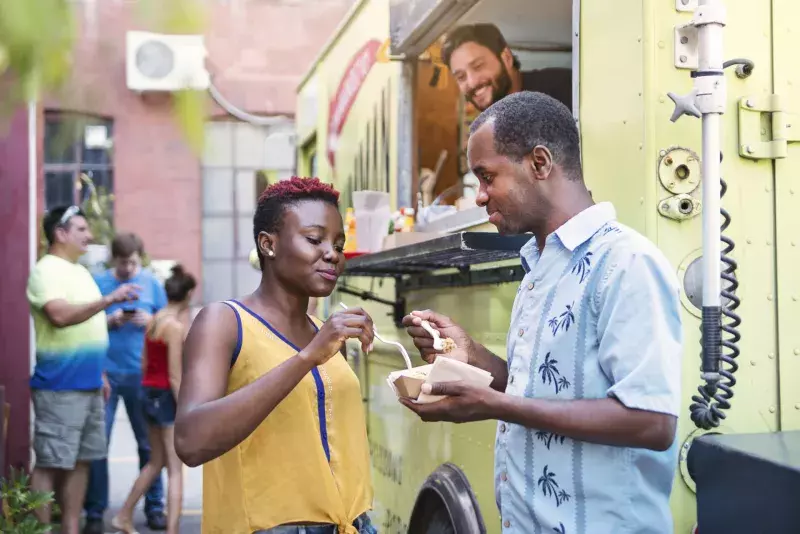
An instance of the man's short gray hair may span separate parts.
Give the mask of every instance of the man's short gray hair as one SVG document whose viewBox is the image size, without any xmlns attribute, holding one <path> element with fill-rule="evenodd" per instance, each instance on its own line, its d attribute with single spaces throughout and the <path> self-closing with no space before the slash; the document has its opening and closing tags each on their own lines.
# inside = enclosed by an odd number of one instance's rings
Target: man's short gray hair
<svg viewBox="0 0 800 534">
<path fill-rule="evenodd" d="M 551 152 L 554 162 L 565 170 L 568 178 L 575 180 L 582 180 L 579 134 L 575 120 L 568 108 L 558 100 L 545 94 L 537 92 L 522 91 L 507 96 L 492 105 L 479 115 L 471 125 L 470 134 L 474 134 L 482 125 L 489 123 L 493 126 L 494 144 L 496 152 L 518 163 L 538 145 L 546 147 Z"/>
</svg>

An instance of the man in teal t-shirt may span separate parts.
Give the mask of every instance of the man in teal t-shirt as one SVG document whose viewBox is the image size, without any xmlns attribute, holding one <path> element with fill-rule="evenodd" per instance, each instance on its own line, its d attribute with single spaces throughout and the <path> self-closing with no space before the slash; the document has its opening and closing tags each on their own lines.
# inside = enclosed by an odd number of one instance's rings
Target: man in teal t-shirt
<svg viewBox="0 0 800 534">
<path fill-rule="evenodd" d="M 136 300 L 139 288 L 133 284 L 122 285 L 113 293 L 103 297 L 90 273 L 76 262 L 86 251 L 93 238 L 84 215 L 76 205 L 54 209 L 45 215 L 43 225 L 49 245 L 48 254 L 41 258 L 30 274 L 27 291 L 35 328 L 36 366 L 30 381 L 35 418 L 33 446 L 36 458 L 31 484 L 38 491 L 53 491 L 56 478 L 61 479 L 62 534 L 78 534 L 80 514 L 87 483 L 89 462 L 107 457 L 107 449 L 104 419 L 104 394 L 107 390 L 103 367 L 108 344 L 105 309 L 115 303 Z M 45 524 L 50 523 L 50 509 L 44 506 L 36 511 L 38 519 Z"/>
</svg>

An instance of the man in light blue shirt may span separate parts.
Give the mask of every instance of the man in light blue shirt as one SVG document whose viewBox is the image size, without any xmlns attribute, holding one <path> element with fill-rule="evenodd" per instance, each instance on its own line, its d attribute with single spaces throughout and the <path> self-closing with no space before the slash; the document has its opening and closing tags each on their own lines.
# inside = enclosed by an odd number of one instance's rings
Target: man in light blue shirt
<svg viewBox="0 0 800 534">
<path fill-rule="evenodd" d="M 473 123 L 467 151 L 471 168 L 482 184 L 476 201 L 487 209 L 492 223 L 504 234 L 533 233 L 532 239 L 520 251 L 525 274 L 513 306 L 505 361 L 481 346 L 452 321 L 431 311 L 414 312 L 403 320 L 424 358 L 433 361 L 432 338 L 418 324 L 425 318 L 459 347 L 448 355 L 490 371 L 495 378 L 491 388 L 476 388 L 457 383 L 435 384 L 425 389 L 448 398 L 423 406 L 401 400 L 424 420 L 461 422 L 498 419 L 495 452 L 495 484 L 503 531 L 518 534 L 671 534 L 673 530 L 669 501 L 677 460 L 676 423 L 680 407 L 682 339 L 677 278 L 663 254 L 645 237 L 617 222 L 612 204 L 594 203 L 583 182 L 576 124 L 568 108 L 542 93 L 523 92 L 508 96 L 488 109 Z"/>
<path fill-rule="evenodd" d="M 138 300 L 122 305 L 110 306 L 107 311 L 109 346 L 105 364 L 105 370 L 112 390 L 106 406 L 106 434 L 110 437 L 119 400 L 123 401 L 137 444 L 140 468 L 147 464 L 150 454 L 147 425 L 145 421 L 141 399 L 142 391 L 142 355 L 146 327 L 153 315 L 167 304 L 166 293 L 160 281 L 148 270 L 142 268 L 141 261 L 143 246 L 141 239 L 133 233 L 119 233 L 111 243 L 112 268 L 96 276 L 95 280 L 103 295 L 109 294 L 122 284 L 133 283 L 141 288 Z M 109 480 L 107 460 L 100 460 L 92 463 L 85 505 L 87 519 L 83 534 L 99 534 L 104 532 L 103 515 L 109 504 Z M 153 530 L 166 530 L 163 497 L 163 479 L 159 476 L 146 494 L 144 507 L 148 525 Z"/>
</svg>

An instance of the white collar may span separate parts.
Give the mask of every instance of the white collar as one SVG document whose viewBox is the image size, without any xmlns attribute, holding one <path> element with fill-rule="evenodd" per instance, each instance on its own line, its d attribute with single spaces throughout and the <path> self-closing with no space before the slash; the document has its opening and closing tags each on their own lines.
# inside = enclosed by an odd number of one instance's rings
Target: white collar
<svg viewBox="0 0 800 534">
<path fill-rule="evenodd" d="M 590 238 L 601 228 L 610 221 L 616 220 L 616 210 L 610 202 L 602 202 L 585 209 L 571 218 L 554 232 L 566 249 L 573 251 Z"/>
</svg>

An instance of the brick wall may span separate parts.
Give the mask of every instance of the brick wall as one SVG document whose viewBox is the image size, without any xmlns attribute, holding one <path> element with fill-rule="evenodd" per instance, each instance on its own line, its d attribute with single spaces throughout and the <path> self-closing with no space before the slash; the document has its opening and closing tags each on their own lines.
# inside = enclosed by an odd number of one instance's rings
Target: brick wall
<svg viewBox="0 0 800 534">
<path fill-rule="evenodd" d="M 175 259 L 199 276 L 201 272 L 201 185 L 199 160 L 185 143 L 172 118 L 169 97 L 143 98 L 128 90 L 125 83 L 125 31 L 130 30 L 153 30 L 144 24 L 135 2 L 103 1 L 76 3 L 75 7 L 81 28 L 72 81 L 59 97 L 46 102 L 43 108 L 69 110 L 101 115 L 114 120 L 115 224 L 118 229 L 134 231 L 141 235 L 151 256 L 160 259 Z M 293 115 L 296 86 L 351 4 L 352 0 L 285 1 L 281 0 L 219 0 L 212 3 L 205 42 L 209 52 L 208 65 L 216 85 L 228 100 L 251 113 Z M 43 175 L 39 177 L 39 210 L 44 206 Z M 209 116 L 224 117 L 225 113 L 214 105 L 209 105 Z M 43 132 L 43 112 L 39 123 Z M 43 142 L 40 137 L 40 163 Z"/>
</svg>

